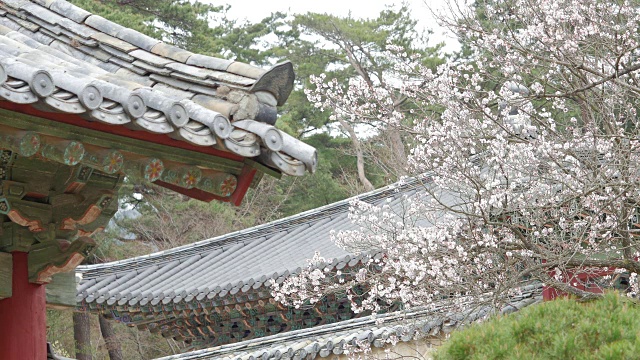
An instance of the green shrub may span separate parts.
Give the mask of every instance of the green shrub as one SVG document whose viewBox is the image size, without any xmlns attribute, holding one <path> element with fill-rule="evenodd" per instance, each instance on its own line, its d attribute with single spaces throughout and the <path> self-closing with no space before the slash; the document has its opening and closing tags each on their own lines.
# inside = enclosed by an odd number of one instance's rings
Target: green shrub
<svg viewBox="0 0 640 360">
<path fill-rule="evenodd" d="M 435 360 L 507 359 L 640 359 L 640 308 L 639 303 L 616 293 L 608 293 L 602 299 L 586 303 L 580 303 L 571 299 L 562 299 L 528 307 L 511 315 L 495 317 L 483 323 L 475 324 L 465 329 L 453 333 L 451 337 L 435 354 Z"/>
</svg>

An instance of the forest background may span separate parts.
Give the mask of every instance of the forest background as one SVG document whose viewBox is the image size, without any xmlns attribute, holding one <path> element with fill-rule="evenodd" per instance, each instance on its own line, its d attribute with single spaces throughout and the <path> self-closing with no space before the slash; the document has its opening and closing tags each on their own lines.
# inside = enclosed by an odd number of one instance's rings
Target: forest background
<svg viewBox="0 0 640 360">
<path fill-rule="evenodd" d="M 418 54 L 427 67 L 434 68 L 444 61 L 443 44 L 428 46 L 429 33 L 421 30 L 406 4 L 387 8 L 374 18 L 362 19 L 313 13 L 301 14 L 274 13 L 258 22 L 238 21 L 227 16 L 230 7 L 171 0 L 72 0 L 76 5 L 110 20 L 194 52 L 236 60 L 267 68 L 280 61 L 291 60 L 296 70 L 296 85 L 286 104 L 279 109 L 278 127 L 317 148 L 319 153 L 319 167 L 315 174 L 300 178 L 288 177 L 277 179 L 266 176 L 256 189 L 251 189 L 240 207 L 218 202 L 203 203 L 149 184 L 127 184 L 121 191 L 122 214 L 107 231 L 97 237 L 100 247 L 86 263 L 107 262 L 163 250 L 243 229 L 332 203 L 394 182 L 405 174 L 407 153 L 412 137 L 409 133 L 413 103 L 395 91 L 394 60 L 384 54 L 392 48 L 408 58 Z M 80 359 L 149 359 L 179 352 L 182 344 L 89 314 L 50 310 L 48 314 L 48 339 L 61 353 Z M 389 90 L 393 101 L 389 111 L 403 113 L 404 122 L 391 127 L 387 123 L 365 118 L 342 119 L 320 110 L 309 101 L 305 92 L 314 86 L 309 77 L 323 74 L 348 88 L 349 81 L 356 78 Z"/>
</svg>

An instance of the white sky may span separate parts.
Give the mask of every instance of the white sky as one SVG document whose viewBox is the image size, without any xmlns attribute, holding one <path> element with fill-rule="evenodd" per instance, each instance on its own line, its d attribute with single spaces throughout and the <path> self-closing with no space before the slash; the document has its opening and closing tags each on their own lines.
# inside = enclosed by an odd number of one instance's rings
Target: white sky
<svg viewBox="0 0 640 360">
<path fill-rule="evenodd" d="M 257 22 L 277 11 L 293 13 L 304 13 L 308 12 L 327 13 L 339 16 L 346 16 L 350 14 L 356 18 L 376 18 L 380 11 L 384 10 L 386 5 L 400 4 L 401 0 L 366 0 L 362 1 L 342 0 L 239 0 L 232 1 L 225 0 L 200 0 L 215 5 L 231 4 L 229 16 L 236 19 Z M 443 8 L 446 0 L 405 0 L 411 10 L 412 16 L 418 20 L 418 25 L 424 29 L 430 29 L 435 32 L 430 38 L 430 46 L 439 42 L 446 42 L 445 51 L 451 51 L 458 48 L 457 42 L 441 28 L 435 22 L 429 8 L 439 10 Z"/>
</svg>

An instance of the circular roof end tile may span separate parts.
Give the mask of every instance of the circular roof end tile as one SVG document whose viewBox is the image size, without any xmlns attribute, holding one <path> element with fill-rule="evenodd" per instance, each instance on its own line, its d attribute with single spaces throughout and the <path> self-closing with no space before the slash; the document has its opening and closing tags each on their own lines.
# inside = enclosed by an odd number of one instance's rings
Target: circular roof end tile
<svg viewBox="0 0 640 360">
<path fill-rule="evenodd" d="M 37 70 L 32 78 L 30 85 L 31 90 L 39 96 L 42 97 L 46 97 L 52 94 L 55 89 L 55 85 L 53 80 L 50 74 L 46 71 L 42 70 Z"/>
<path fill-rule="evenodd" d="M 169 110 L 168 115 L 169 119 L 174 126 L 180 128 L 185 126 L 189 120 L 189 115 L 187 109 L 182 105 L 178 103 L 174 103 Z"/>
<path fill-rule="evenodd" d="M 92 110 L 99 108 L 103 101 L 103 97 L 99 89 L 92 85 L 88 85 L 83 88 L 79 96 L 79 99 L 82 105 L 86 108 Z"/>
<path fill-rule="evenodd" d="M 233 129 L 229 120 L 225 117 L 221 115 L 216 115 L 213 120 L 213 125 L 211 128 L 218 137 L 222 139 L 227 139 L 230 135 Z"/>
<path fill-rule="evenodd" d="M 274 128 L 273 128 L 266 131 L 263 137 L 263 141 L 266 147 L 270 150 L 276 152 L 281 150 L 284 142 L 283 137 L 280 131 Z"/>
<path fill-rule="evenodd" d="M 127 112 L 131 117 L 135 118 L 139 118 L 143 116 L 147 110 L 146 106 L 143 99 L 137 95 L 131 95 L 127 100 L 125 108 Z"/>
</svg>

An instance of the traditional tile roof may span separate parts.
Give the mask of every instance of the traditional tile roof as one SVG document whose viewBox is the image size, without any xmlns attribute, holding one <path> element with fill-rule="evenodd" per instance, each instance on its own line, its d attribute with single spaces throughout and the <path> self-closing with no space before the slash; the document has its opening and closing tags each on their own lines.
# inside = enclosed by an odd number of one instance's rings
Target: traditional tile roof
<svg viewBox="0 0 640 360">
<path fill-rule="evenodd" d="M 348 219 L 348 210 L 352 199 L 378 204 L 390 200 L 389 205 L 396 210 L 400 208 L 404 196 L 420 196 L 421 181 L 413 180 L 401 185 L 394 185 L 269 223 L 153 254 L 102 264 L 79 266 L 75 272 L 83 277 L 78 290 L 78 301 L 100 304 L 123 304 L 134 305 L 140 302 L 151 304 L 189 301 L 193 298 L 215 298 L 262 287 L 271 279 L 283 278 L 307 265 L 307 261 L 318 251 L 326 258 L 333 260 L 338 268 L 357 263 L 368 255 L 354 256 L 338 247 L 330 239 L 330 231 L 350 230 L 358 227 Z M 153 282 L 146 281 L 147 276 L 156 278 Z M 205 276 L 192 277 L 196 272 Z M 269 262 L 257 260 L 267 258 Z M 158 274 L 163 274 L 162 278 L 157 278 Z"/>
<path fill-rule="evenodd" d="M 82 278 L 78 287 L 77 298 L 80 307 L 109 313 L 120 321 L 182 339 L 195 339 L 209 345 L 221 344 L 349 319 L 355 317 L 345 299 L 327 299 L 313 311 L 289 309 L 272 300 L 268 285 L 270 280 L 280 281 L 307 265 L 307 261 L 317 250 L 328 260 L 328 268 L 358 267 L 376 254 L 353 255 L 338 247 L 330 239 L 329 232 L 357 228 L 348 217 L 349 204 L 352 198 L 294 216 L 256 227 L 154 254 L 105 264 L 79 266 L 75 273 Z M 425 196 L 423 181 L 412 180 L 405 183 L 384 188 L 356 197 L 362 201 L 377 204 L 384 202 L 400 212 L 404 197 Z"/>
<path fill-rule="evenodd" d="M 439 337 L 461 326 L 480 319 L 496 310 L 490 305 L 483 305 L 464 312 L 455 311 L 447 307 L 437 307 L 433 309 L 414 309 L 410 311 L 401 311 L 375 316 L 369 316 L 270 336 L 231 344 L 164 357 L 156 360 L 207 360 L 220 359 L 231 360 L 312 359 L 344 354 L 349 347 L 362 349 L 364 347 L 378 348 L 390 346 L 389 339 L 394 336 L 399 343 Z M 542 285 L 534 285 L 523 288 L 520 294 L 509 299 L 509 304 L 498 311 L 505 314 L 542 301 Z"/>
<path fill-rule="evenodd" d="M 277 120 L 276 106 L 282 105 L 292 90 L 294 77 L 292 63 L 284 62 L 266 70 L 243 63 L 191 53 L 94 15 L 63 0 L 1 0 L 0 8 L 0 97 L 8 101 L 0 101 L 0 107 L 11 110 L 28 103 L 45 114 L 62 113 L 78 116 L 83 119 L 81 126 L 115 131 L 126 136 L 134 129 L 152 134 L 146 138 L 169 142 L 174 139 L 194 148 L 211 148 L 256 161 L 290 175 L 302 175 L 306 170 L 313 172 L 316 166 L 316 150 L 272 126 Z"/>
</svg>

